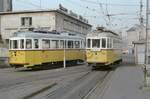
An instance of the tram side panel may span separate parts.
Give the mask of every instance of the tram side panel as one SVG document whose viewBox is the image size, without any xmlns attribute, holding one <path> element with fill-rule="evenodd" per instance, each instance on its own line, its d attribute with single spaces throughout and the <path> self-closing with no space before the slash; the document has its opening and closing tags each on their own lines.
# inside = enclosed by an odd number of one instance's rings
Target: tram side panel
<svg viewBox="0 0 150 99">
<path fill-rule="evenodd" d="M 15 66 L 17 63 L 17 66 L 23 66 L 24 64 L 28 64 L 26 62 L 25 55 L 26 55 L 25 51 L 14 50 L 10 50 L 9 53 L 9 58 L 10 56 L 9 61 L 10 65 Z"/>
<path fill-rule="evenodd" d="M 112 64 L 116 62 L 119 62 L 121 59 L 121 50 L 117 49 L 108 49 L 107 52 L 107 64 L 106 62 L 107 65 Z"/>
</svg>

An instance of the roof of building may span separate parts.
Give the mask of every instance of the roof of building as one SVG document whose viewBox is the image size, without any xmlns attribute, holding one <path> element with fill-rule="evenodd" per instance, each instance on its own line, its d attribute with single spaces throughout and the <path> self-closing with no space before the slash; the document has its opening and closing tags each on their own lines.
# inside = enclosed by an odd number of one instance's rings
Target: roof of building
<svg viewBox="0 0 150 99">
<path fill-rule="evenodd" d="M 138 31 L 140 29 L 144 29 L 145 28 L 144 25 L 140 25 L 136 24 L 134 26 L 127 30 L 127 32 L 131 32 Z"/>
<path fill-rule="evenodd" d="M 84 22 L 81 20 L 79 20 L 79 19 L 72 16 L 67 13 L 62 11 L 58 9 L 52 10 L 48 9 L 50 10 L 30 10 L 16 11 L 2 12 L 0 12 L 0 15 L 5 15 L 14 14 L 18 14 L 31 13 L 37 13 L 50 12 L 54 12 L 59 13 L 74 19 L 81 22 L 82 23 L 87 25 L 91 27 L 93 26 L 88 23 Z"/>
</svg>

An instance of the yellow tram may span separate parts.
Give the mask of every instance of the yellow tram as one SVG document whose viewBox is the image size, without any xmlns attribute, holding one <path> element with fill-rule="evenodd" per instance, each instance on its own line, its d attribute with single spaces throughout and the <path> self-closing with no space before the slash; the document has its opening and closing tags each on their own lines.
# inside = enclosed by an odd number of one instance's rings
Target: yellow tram
<svg viewBox="0 0 150 99">
<path fill-rule="evenodd" d="M 119 35 L 113 32 L 109 31 L 104 31 L 102 32 L 98 31 L 94 31 L 94 32 L 87 35 L 86 42 L 86 53 L 87 63 L 89 64 L 93 64 L 93 68 L 94 67 L 108 66 L 115 63 L 120 63 L 122 60 L 121 43 L 121 39 Z"/>
<path fill-rule="evenodd" d="M 50 32 L 40 31 L 36 31 L 30 32 L 32 31 L 28 31 L 24 32 L 16 32 L 14 36 L 10 38 L 9 47 L 9 58 L 10 56 L 9 62 L 11 66 L 16 68 L 21 67 L 32 68 L 48 64 L 52 64 L 63 63 L 65 57 L 66 62 L 73 62 L 75 63 L 79 61 L 85 61 L 85 36 L 81 34 L 74 33 L 70 33 L 62 32 L 64 33 Z"/>
</svg>

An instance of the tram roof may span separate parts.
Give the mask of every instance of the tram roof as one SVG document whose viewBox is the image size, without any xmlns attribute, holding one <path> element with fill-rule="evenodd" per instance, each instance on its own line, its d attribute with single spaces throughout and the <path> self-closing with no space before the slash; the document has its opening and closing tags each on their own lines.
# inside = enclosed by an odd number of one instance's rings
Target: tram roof
<svg viewBox="0 0 150 99">
<path fill-rule="evenodd" d="M 39 31 L 20 31 L 22 32 L 18 32 L 14 33 L 14 35 L 10 38 L 62 38 L 60 39 L 65 38 L 63 39 L 67 38 L 65 39 L 69 38 L 80 39 L 82 39 L 86 37 L 84 35 L 80 33 L 75 33 L 63 32 L 59 33 L 61 32 L 53 32 Z"/>
<path fill-rule="evenodd" d="M 87 37 L 116 37 L 114 38 L 118 37 L 119 39 L 119 35 L 113 32 L 109 31 L 105 31 L 101 32 L 97 31 L 94 31 L 92 32 L 88 34 L 87 33 Z"/>
</svg>

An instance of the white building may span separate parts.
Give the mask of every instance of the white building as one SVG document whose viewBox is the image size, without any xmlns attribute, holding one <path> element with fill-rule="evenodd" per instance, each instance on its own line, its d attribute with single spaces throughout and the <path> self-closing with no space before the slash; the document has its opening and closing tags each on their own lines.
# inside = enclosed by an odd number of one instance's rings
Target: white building
<svg viewBox="0 0 150 99">
<path fill-rule="evenodd" d="M 130 53 L 134 53 L 134 46 L 133 42 L 142 41 L 140 40 L 145 40 L 145 26 L 141 25 L 143 26 L 139 25 L 135 24 L 137 25 L 135 25 L 128 30 L 127 31 L 127 46 Z"/>
<path fill-rule="evenodd" d="M 91 31 L 92 26 L 89 23 L 88 25 L 88 21 L 82 17 L 81 16 L 77 17 L 77 15 L 73 14 L 73 12 L 68 13 L 68 12 L 60 10 L 37 10 L 35 11 L 24 11 L 8 12 L 4 12 L 0 13 L 0 33 L 3 40 L 3 41 L 7 43 L 9 38 L 10 37 L 14 34 L 13 33 L 19 30 L 36 29 L 51 31 L 56 31 L 60 32 L 64 31 L 75 32 L 86 34 Z"/>
</svg>

